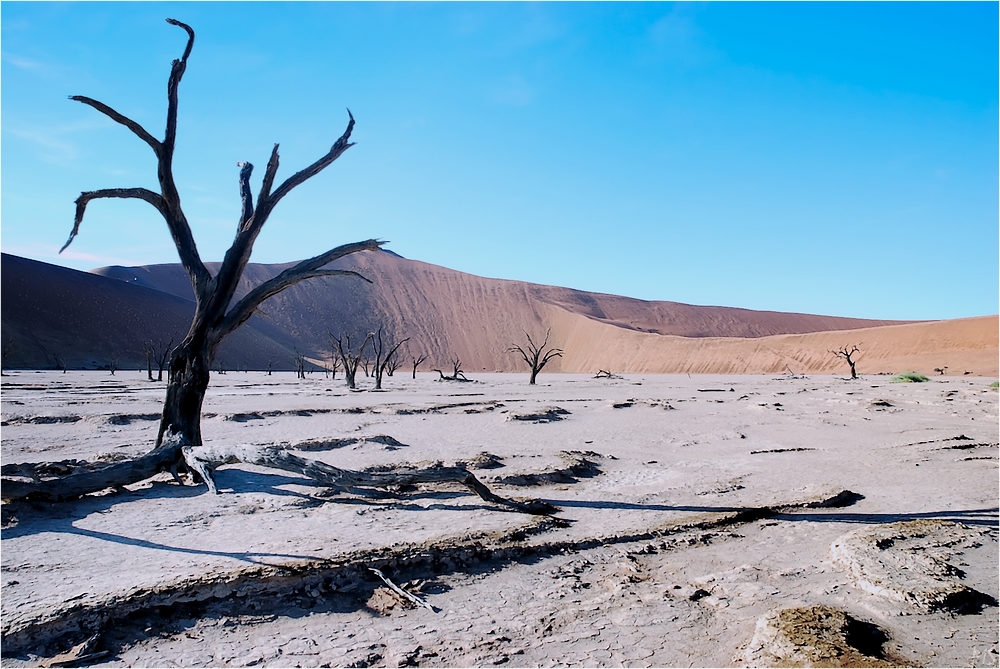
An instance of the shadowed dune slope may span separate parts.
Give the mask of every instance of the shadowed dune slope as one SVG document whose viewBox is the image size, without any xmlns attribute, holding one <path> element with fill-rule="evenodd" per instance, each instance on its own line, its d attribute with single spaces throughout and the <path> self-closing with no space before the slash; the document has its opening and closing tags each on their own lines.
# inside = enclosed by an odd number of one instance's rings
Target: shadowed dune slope
<svg viewBox="0 0 1000 669">
<path fill-rule="evenodd" d="M 115 358 L 123 368 L 145 366 L 145 342 L 149 340 L 178 343 L 187 331 L 194 309 L 193 301 L 145 287 L 6 254 L 1 254 L 2 294 L 0 298 L 1 338 L 6 351 L 4 365 L 12 367 L 50 369 L 58 366 L 57 358 L 71 368 L 107 367 Z M 265 367 L 269 358 L 283 361 L 282 368 L 292 369 L 294 353 L 250 326 L 243 328 L 222 345 L 220 352 L 221 359 L 238 357 L 249 365 Z"/>
<path fill-rule="evenodd" d="M 248 324 L 253 333 L 288 351 L 299 350 L 318 363 L 330 357 L 329 333 L 351 335 L 354 341 L 382 325 L 391 341 L 409 336 L 409 351 L 430 356 L 422 369 L 445 368 L 454 357 L 461 358 L 465 371 L 519 371 L 525 366 L 506 350 L 527 332 L 540 338 L 551 327 L 551 342 L 565 350 L 565 357 L 551 361 L 548 371 L 593 372 L 604 368 L 617 372 L 773 373 L 790 368 L 796 372 L 843 372 L 847 366 L 829 353 L 829 349 L 858 342 L 866 352 L 859 367 L 862 372 L 909 370 L 928 371 L 946 364 L 951 372 L 997 373 L 997 317 L 937 323 L 904 323 L 656 302 L 548 286 L 479 277 L 382 252 L 356 254 L 332 266 L 357 270 L 373 283 L 350 277 L 328 277 L 305 281 L 266 301 Z M 172 299 L 188 305 L 193 298 L 188 278 L 179 264 L 138 267 L 108 267 L 92 271 L 91 279 L 116 279 L 129 287 L 135 300 Z M 248 265 L 237 297 L 291 265 Z M 262 356 L 255 342 L 229 342 L 229 365 L 257 365 Z M 7 287 L 4 281 L 4 326 L 8 326 Z M 285 353 L 284 368 L 293 354 Z"/>
</svg>

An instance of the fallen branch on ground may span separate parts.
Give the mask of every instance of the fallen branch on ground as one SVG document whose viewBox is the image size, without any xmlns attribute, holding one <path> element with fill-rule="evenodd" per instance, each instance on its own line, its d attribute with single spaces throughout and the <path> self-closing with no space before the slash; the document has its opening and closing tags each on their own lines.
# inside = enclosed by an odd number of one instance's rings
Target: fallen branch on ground
<svg viewBox="0 0 1000 669">
<path fill-rule="evenodd" d="M 427 609 L 433 612 L 437 612 L 433 606 L 421 598 L 408 592 L 394 583 L 382 573 L 379 569 L 369 567 L 369 571 L 374 573 L 394 592 L 408 601 L 416 605 Z"/>
<path fill-rule="evenodd" d="M 300 457 L 276 447 L 245 445 L 186 446 L 182 448 L 183 457 L 188 466 L 199 474 L 214 494 L 219 492 L 212 476 L 213 470 L 223 464 L 247 463 L 297 473 L 337 489 L 349 492 L 355 488 L 386 488 L 408 486 L 423 483 L 455 482 L 463 484 L 484 500 L 519 512 L 544 515 L 556 510 L 550 504 L 536 500 L 512 500 L 494 494 L 465 467 L 449 467 L 436 463 L 424 468 L 402 466 L 378 472 L 363 472 L 341 469 L 325 463 Z"/>
</svg>

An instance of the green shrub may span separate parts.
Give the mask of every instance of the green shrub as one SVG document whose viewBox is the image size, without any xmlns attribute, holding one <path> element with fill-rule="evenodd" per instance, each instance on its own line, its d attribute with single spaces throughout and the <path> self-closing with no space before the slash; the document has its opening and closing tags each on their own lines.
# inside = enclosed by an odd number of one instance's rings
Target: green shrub
<svg viewBox="0 0 1000 669">
<path fill-rule="evenodd" d="M 930 380 L 928 377 L 922 374 L 914 372 L 905 372 L 897 375 L 891 379 L 892 382 L 897 383 L 903 383 L 926 382 Z"/>
<path fill-rule="evenodd" d="M 1000 390 L 1000 381 L 994 381 L 990 386 L 990 388 L 996 390 Z"/>
</svg>

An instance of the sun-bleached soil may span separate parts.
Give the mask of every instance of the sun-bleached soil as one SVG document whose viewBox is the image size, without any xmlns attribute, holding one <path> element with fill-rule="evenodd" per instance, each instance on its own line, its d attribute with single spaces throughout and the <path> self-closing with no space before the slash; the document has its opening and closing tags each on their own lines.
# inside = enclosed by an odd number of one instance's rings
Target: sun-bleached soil
<svg viewBox="0 0 1000 669">
<path fill-rule="evenodd" d="M 541 498 L 560 508 L 554 516 L 531 516 L 493 507 L 457 484 L 429 485 L 379 498 L 332 492 L 294 474 L 240 464 L 217 470 L 218 496 L 201 485 L 178 486 L 169 475 L 73 503 L 4 503 L 2 539 L 3 666 L 39 666 L 89 640 L 75 655 L 96 666 L 944 666 L 998 666 L 998 395 L 982 377 L 937 377 L 923 384 L 892 384 L 888 377 L 629 375 L 618 380 L 545 373 L 533 388 L 522 374 L 471 374 L 476 383 L 440 382 L 430 374 L 386 379 L 386 392 L 348 392 L 339 378 L 234 372 L 213 376 L 202 422 L 206 443 L 286 445 L 300 455 L 350 469 L 430 461 L 465 462 L 489 488 L 504 496 Z M 165 387 L 135 372 L 8 372 L 2 382 L 2 463 L 131 457 L 151 448 Z M 372 568 L 428 603 L 420 608 L 389 590 Z"/>
</svg>

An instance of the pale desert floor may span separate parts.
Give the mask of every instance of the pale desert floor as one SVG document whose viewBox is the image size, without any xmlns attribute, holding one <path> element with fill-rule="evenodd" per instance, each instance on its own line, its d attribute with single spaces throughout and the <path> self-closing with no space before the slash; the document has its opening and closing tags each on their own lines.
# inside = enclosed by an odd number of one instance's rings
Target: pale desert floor
<svg viewBox="0 0 1000 669">
<path fill-rule="evenodd" d="M 998 395 L 984 378 L 938 377 L 921 384 L 894 384 L 882 375 L 849 381 L 836 377 L 633 375 L 617 380 L 543 373 L 533 388 L 524 374 L 472 374 L 478 383 L 445 383 L 425 373 L 412 380 L 400 370 L 384 392 L 348 392 L 341 380 L 255 372 L 213 376 L 202 425 L 206 443 L 288 444 L 309 457 L 350 469 L 432 460 L 485 465 L 493 454 L 500 467 L 472 470 L 499 495 L 545 499 L 561 508 L 553 518 L 504 511 L 449 483 L 375 499 L 334 493 L 292 474 L 243 465 L 218 470 L 219 496 L 208 495 L 205 485 L 180 487 L 168 476 L 72 503 L 5 503 L 2 536 L 3 666 L 36 666 L 98 632 L 96 666 L 764 666 L 773 664 L 956 666 L 998 666 Z M 58 373 L 10 372 L 2 378 L 3 463 L 139 454 L 152 446 L 164 387 L 133 371 Z M 797 626 L 773 611 L 791 608 L 825 621 L 831 608 L 858 620 L 840 638 L 826 627 Z M 434 611 L 400 600 L 368 569 L 374 567 L 427 602 Z"/>
</svg>

